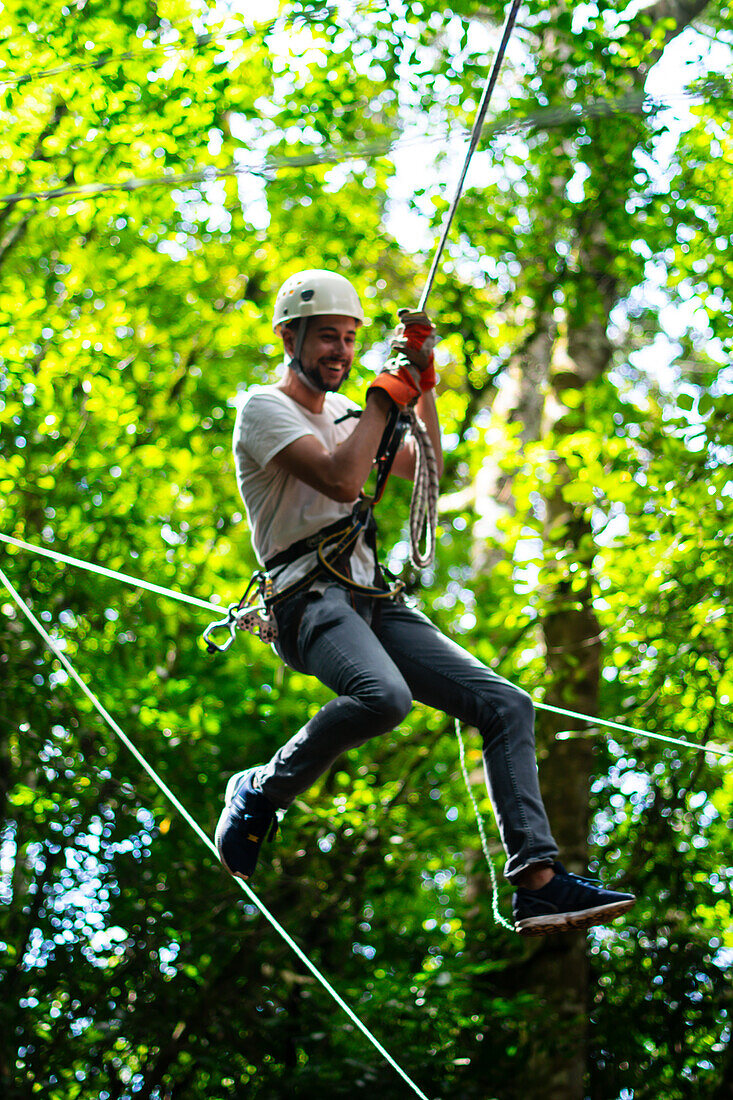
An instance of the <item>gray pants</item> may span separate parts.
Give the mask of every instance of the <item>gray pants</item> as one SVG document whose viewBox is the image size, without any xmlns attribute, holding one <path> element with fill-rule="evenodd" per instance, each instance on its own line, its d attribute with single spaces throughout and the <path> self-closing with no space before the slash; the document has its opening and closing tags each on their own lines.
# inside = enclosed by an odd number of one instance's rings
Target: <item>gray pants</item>
<svg viewBox="0 0 733 1100">
<path fill-rule="evenodd" d="M 483 737 L 483 755 L 488 789 L 507 856 L 505 875 L 512 882 L 531 864 L 549 864 L 558 856 L 539 790 L 534 737 L 534 710 L 529 696 L 500 677 L 444 635 L 421 613 L 400 603 L 378 601 L 356 597 L 335 584 L 321 593 L 312 592 L 294 608 L 285 607 L 277 614 L 280 627 L 279 653 L 288 664 L 317 678 L 337 694 L 281 748 L 268 763 L 258 768 L 252 780 L 277 807 L 286 807 L 321 776 L 343 752 L 396 727 L 409 713 L 414 699 L 478 729 Z"/>
</svg>

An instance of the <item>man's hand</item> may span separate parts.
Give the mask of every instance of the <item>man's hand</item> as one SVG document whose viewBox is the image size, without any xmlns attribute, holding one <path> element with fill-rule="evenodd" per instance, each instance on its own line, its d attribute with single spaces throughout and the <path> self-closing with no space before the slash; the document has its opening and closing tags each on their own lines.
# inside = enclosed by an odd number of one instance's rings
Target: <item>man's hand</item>
<svg viewBox="0 0 733 1100">
<path fill-rule="evenodd" d="M 433 388 L 436 382 L 434 367 L 433 349 L 437 341 L 435 331 L 425 312 L 402 309 L 399 313 L 400 320 L 391 343 L 393 353 L 384 368 L 368 389 L 383 389 L 398 406 L 405 407 L 414 404 L 421 394 Z"/>
<path fill-rule="evenodd" d="M 434 366 L 434 349 L 438 341 L 437 333 L 428 316 L 424 311 L 411 311 L 407 309 L 399 309 L 398 314 L 400 321 L 395 330 L 391 345 L 393 351 L 404 354 L 420 373 L 419 380 L 421 391 L 424 392 L 434 387 L 436 380 Z"/>
</svg>

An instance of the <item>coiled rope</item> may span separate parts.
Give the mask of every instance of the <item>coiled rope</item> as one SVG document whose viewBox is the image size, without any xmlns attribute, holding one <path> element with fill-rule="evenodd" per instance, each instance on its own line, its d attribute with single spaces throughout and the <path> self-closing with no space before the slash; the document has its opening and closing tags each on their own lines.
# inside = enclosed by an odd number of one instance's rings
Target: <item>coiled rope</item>
<svg viewBox="0 0 733 1100">
<path fill-rule="evenodd" d="M 436 546 L 437 512 L 439 489 L 439 479 L 435 454 L 428 431 L 414 409 L 409 409 L 410 429 L 416 444 L 415 470 L 409 516 L 410 542 L 410 559 L 415 568 L 426 568 L 433 564 Z"/>
</svg>

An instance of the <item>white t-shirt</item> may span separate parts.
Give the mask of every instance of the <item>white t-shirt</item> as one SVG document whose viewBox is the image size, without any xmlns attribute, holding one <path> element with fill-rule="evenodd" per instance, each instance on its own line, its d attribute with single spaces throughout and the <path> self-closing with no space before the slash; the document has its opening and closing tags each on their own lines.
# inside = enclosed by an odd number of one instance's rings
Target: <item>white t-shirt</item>
<svg viewBox="0 0 733 1100">
<path fill-rule="evenodd" d="M 350 410 L 358 410 L 357 404 L 337 393 L 326 393 L 323 411 L 318 414 L 310 412 L 274 385 L 253 386 L 247 392 L 237 414 L 234 431 L 233 444 L 237 481 L 245 505 L 254 548 L 260 564 L 299 540 L 350 514 L 354 504 L 335 501 L 278 467 L 272 460 L 280 451 L 299 438 L 314 434 L 330 453 L 353 432 L 356 421 L 352 416 L 337 424 L 337 420 Z M 374 557 L 360 534 L 350 559 L 351 575 L 360 584 L 374 583 Z M 273 589 L 279 590 L 305 574 L 316 562 L 315 550 L 287 566 L 273 571 Z"/>
</svg>

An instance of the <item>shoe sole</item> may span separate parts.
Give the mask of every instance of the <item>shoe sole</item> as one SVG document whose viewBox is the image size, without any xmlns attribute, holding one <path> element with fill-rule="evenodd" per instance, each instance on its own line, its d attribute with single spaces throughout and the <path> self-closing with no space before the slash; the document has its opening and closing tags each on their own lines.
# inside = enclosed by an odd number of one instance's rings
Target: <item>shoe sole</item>
<svg viewBox="0 0 733 1100">
<path fill-rule="evenodd" d="M 220 841 L 220 827 L 222 818 L 224 813 L 231 803 L 236 793 L 242 777 L 248 773 L 249 769 L 233 774 L 228 782 L 225 792 L 225 806 L 220 817 L 215 833 L 215 842 L 219 858 L 222 865 L 229 874 L 242 880 L 248 882 L 251 876 L 242 873 L 231 869 L 224 858 Z"/>
<path fill-rule="evenodd" d="M 548 935 L 585 929 L 612 921 L 632 908 L 636 900 L 633 898 L 575 912 L 526 918 L 515 923 L 515 930 L 520 934 L 526 936 Z"/>
</svg>

